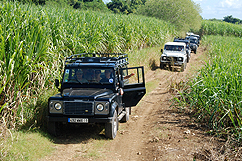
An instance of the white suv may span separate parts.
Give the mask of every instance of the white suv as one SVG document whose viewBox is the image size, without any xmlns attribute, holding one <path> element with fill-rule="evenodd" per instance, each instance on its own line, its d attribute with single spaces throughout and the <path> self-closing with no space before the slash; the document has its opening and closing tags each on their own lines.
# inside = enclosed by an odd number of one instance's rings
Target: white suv
<svg viewBox="0 0 242 161">
<path fill-rule="evenodd" d="M 186 45 L 184 42 L 168 42 L 164 45 L 164 49 L 165 50 L 161 49 L 162 54 L 160 58 L 160 68 L 163 69 L 168 66 L 169 67 L 180 67 L 180 70 L 183 71 L 185 70 L 187 64 L 187 60 Z"/>
</svg>

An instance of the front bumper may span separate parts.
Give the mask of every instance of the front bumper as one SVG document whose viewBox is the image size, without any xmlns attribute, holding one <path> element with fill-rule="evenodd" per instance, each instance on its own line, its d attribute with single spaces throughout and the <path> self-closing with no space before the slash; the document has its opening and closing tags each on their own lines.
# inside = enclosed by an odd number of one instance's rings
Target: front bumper
<svg viewBox="0 0 242 161">
<path fill-rule="evenodd" d="M 197 45 L 193 45 L 192 47 L 191 45 L 191 49 L 192 51 L 197 50 Z"/>
<path fill-rule="evenodd" d="M 68 120 L 68 118 L 79 118 L 76 116 L 70 117 L 62 116 L 64 117 L 60 116 L 47 116 L 47 122 L 58 122 L 69 123 Z M 99 118 L 93 117 L 85 117 L 88 119 L 88 123 L 111 123 L 112 119 L 112 117 Z M 82 118 L 84 118 L 83 116 Z"/>
<path fill-rule="evenodd" d="M 185 63 L 181 62 L 177 62 L 165 61 L 160 61 L 162 64 L 172 66 L 181 66 Z"/>
</svg>

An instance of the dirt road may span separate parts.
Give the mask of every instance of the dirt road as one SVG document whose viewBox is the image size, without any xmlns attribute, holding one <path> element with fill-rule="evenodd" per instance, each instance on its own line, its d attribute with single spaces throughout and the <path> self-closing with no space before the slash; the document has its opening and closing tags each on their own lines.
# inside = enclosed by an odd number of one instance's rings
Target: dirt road
<svg viewBox="0 0 242 161">
<path fill-rule="evenodd" d="M 128 161 L 126 160 L 136 161 L 143 160 L 148 161 L 159 160 L 163 161 L 166 160 L 171 161 L 180 160 L 178 161 L 192 160 L 196 157 L 196 160 L 206 160 L 208 156 L 213 157 L 213 150 L 216 150 L 219 144 L 215 139 L 205 133 L 206 131 L 198 125 L 187 115 L 179 112 L 170 107 L 171 103 L 172 94 L 170 90 L 170 84 L 177 82 L 184 81 L 192 76 L 204 63 L 204 62 L 199 59 L 203 52 L 201 47 L 197 53 L 197 54 L 192 53 L 191 59 L 184 72 L 176 72 L 158 69 L 149 72 L 146 76 L 146 82 L 151 82 L 158 83 L 158 86 L 152 91 L 148 93 L 136 107 L 132 107 L 132 112 L 130 119 L 127 123 L 120 123 L 118 134 L 114 140 L 107 140 L 104 135 L 103 127 L 95 125 L 95 127 L 90 127 L 80 126 L 78 131 L 76 129 L 66 129 L 65 133 L 61 137 L 54 139 L 56 149 L 53 154 L 42 160 L 97 160 L 101 160 Z"/>
</svg>

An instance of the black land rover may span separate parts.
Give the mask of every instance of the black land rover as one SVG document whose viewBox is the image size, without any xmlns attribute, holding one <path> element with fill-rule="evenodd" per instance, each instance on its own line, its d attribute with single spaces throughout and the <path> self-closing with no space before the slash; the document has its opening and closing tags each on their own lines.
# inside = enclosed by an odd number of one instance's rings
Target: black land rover
<svg viewBox="0 0 242 161">
<path fill-rule="evenodd" d="M 72 55 L 66 59 L 64 73 L 61 81 L 55 79 L 55 86 L 58 88 L 60 92 L 54 96 L 50 97 L 48 101 L 48 109 L 47 124 L 48 132 L 54 136 L 58 135 L 60 125 L 63 124 L 69 125 L 70 124 L 78 124 L 101 123 L 105 124 L 105 136 L 108 138 L 114 139 L 117 133 L 119 121 L 128 121 L 131 113 L 131 107 L 136 105 L 142 98 L 146 92 L 144 74 L 144 69 L 142 66 L 129 68 L 126 66 L 129 64 L 127 54 L 116 53 L 110 54 L 88 54 L 84 53 L 82 54 Z"/>
</svg>

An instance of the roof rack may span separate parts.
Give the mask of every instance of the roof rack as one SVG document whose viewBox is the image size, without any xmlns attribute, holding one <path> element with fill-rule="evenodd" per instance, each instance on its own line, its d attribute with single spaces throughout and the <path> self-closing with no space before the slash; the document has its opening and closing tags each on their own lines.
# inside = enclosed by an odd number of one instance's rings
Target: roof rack
<svg viewBox="0 0 242 161">
<path fill-rule="evenodd" d="M 185 38 L 175 37 L 174 40 L 187 40 Z"/>
<path fill-rule="evenodd" d="M 83 53 L 79 54 L 76 54 L 66 58 L 65 64 L 80 63 L 114 63 L 119 66 L 124 66 L 128 64 L 128 56 L 127 54 L 119 53 Z"/>
</svg>

